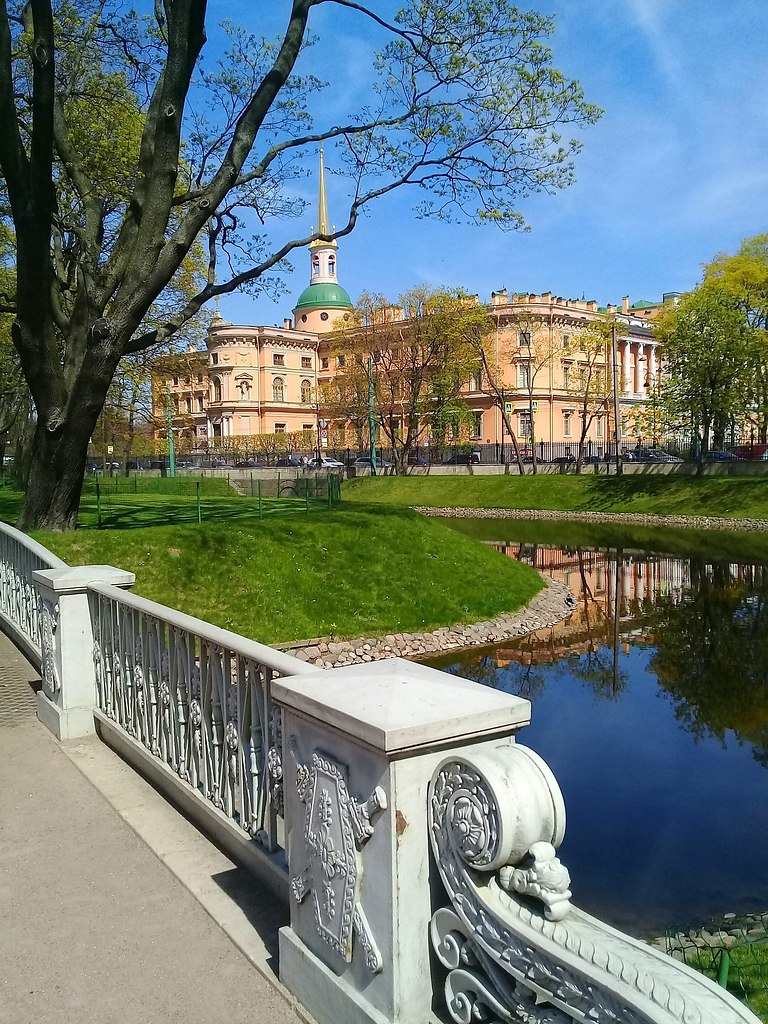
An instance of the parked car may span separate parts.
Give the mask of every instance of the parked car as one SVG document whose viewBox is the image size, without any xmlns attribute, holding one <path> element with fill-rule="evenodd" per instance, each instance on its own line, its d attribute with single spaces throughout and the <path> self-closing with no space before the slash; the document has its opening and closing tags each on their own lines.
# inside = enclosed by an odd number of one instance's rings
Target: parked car
<svg viewBox="0 0 768 1024">
<path fill-rule="evenodd" d="M 235 468 L 255 468 L 261 465 L 259 461 L 251 458 L 251 459 L 240 460 L 235 463 Z"/>
<path fill-rule="evenodd" d="M 746 459 L 741 456 L 735 454 L 731 451 L 712 449 L 705 454 L 705 461 L 711 461 L 715 462 L 720 461 L 746 461 Z"/>
<path fill-rule="evenodd" d="M 555 457 L 551 461 L 552 464 L 567 465 L 576 463 L 576 457 L 571 453 L 567 453 L 567 454 Z"/>
<path fill-rule="evenodd" d="M 762 443 L 748 444 L 738 446 L 733 450 L 735 455 L 746 460 L 768 460 L 768 444 Z"/>
<path fill-rule="evenodd" d="M 371 464 L 370 456 L 364 456 L 355 460 L 353 464 L 354 468 L 370 468 Z M 377 469 L 381 469 L 392 468 L 392 463 L 376 455 L 376 465 Z"/>
<path fill-rule="evenodd" d="M 410 466 L 426 466 L 429 464 L 427 458 L 415 452 L 411 452 L 408 457 L 407 464 Z"/>
<path fill-rule="evenodd" d="M 344 463 L 332 457 L 323 456 L 319 458 L 316 457 L 309 460 L 308 465 L 310 468 L 317 469 L 344 469 Z"/>
<path fill-rule="evenodd" d="M 653 447 L 643 448 L 635 449 L 634 454 L 634 461 L 647 462 L 682 463 L 684 459 L 673 455 L 661 449 Z"/>
<path fill-rule="evenodd" d="M 292 454 L 286 457 L 282 457 L 275 462 L 276 467 L 285 467 L 300 468 L 305 466 L 310 461 L 308 455 Z"/>
<path fill-rule="evenodd" d="M 443 464 L 446 465 L 479 465 L 481 460 L 479 452 L 465 452 L 455 454 L 448 458 Z"/>
</svg>

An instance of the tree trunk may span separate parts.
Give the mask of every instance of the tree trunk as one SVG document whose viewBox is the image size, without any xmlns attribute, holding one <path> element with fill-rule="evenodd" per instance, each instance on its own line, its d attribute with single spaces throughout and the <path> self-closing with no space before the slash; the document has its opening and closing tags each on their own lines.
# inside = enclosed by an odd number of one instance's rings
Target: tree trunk
<svg viewBox="0 0 768 1024">
<path fill-rule="evenodd" d="M 26 530 L 34 528 L 58 531 L 73 530 L 76 526 L 87 455 L 87 448 L 93 425 L 82 416 L 75 415 L 54 432 L 49 432 L 38 422 L 34 438 L 26 498 L 19 522 L 19 527 Z"/>
</svg>

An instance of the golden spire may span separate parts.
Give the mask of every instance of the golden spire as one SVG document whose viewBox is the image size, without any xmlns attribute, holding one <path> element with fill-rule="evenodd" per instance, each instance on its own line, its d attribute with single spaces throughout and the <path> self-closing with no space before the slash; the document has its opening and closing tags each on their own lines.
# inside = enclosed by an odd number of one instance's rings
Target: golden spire
<svg viewBox="0 0 768 1024">
<path fill-rule="evenodd" d="M 319 234 L 330 234 L 329 226 L 325 182 L 325 178 L 323 156 L 323 150 L 321 147 L 319 153 L 320 158 L 319 177 L 318 218 L 318 225 L 317 230 Z M 310 243 L 310 249 L 330 247 L 337 248 L 337 244 L 335 240 L 329 242 L 318 239 Z"/>
</svg>

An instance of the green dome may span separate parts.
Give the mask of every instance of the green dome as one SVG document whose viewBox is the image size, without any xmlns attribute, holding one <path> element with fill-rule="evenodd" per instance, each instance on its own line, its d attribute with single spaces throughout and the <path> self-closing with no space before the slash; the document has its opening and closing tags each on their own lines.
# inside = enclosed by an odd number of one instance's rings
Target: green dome
<svg viewBox="0 0 768 1024">
<path fill-rule="evenodd" d="M 317 308 L 328 307 L 353 308 L 353 304 L 347 292 L 337 284 L 329 283 L 314 283 L 303 290 L 294 309 Z"/>
</svg>

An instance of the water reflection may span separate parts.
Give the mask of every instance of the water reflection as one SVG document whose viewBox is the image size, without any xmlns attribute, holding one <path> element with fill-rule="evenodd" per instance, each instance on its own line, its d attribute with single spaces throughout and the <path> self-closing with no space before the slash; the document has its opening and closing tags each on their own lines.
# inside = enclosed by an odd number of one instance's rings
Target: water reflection
<svg viewBox="0 0 768 1024">
<path fill-rule="evenodd" d="M 699 554 L 687 559 L 624 547 L 607 550 L 509 541 L 492 545 L 504 555 L 524 561 L 570 586 L 578 603 L 566 621 L 515 642 L 439 662 L 439 666 L 533 700 L 533 722 L 522 738 L 551 763 L 563 788 L 569 813 L 569 826 L 562 852 L 576 882 L 576 902 L 613 923 L 641 935 L 660 934 L 668 926 L 693 924 L 714 914 L 768 910 L 768 624 L 768 566 L 761 564 L 708 560 Z"/>
</svg>

